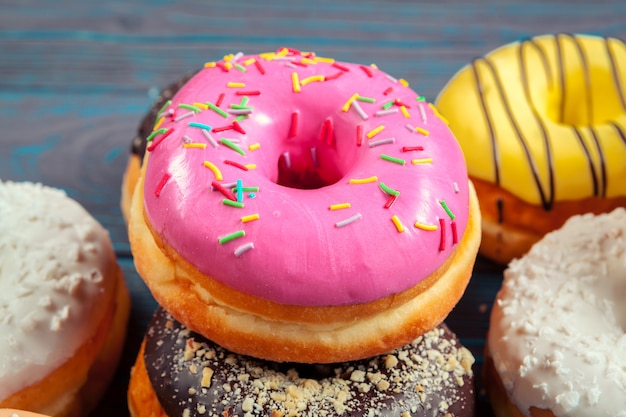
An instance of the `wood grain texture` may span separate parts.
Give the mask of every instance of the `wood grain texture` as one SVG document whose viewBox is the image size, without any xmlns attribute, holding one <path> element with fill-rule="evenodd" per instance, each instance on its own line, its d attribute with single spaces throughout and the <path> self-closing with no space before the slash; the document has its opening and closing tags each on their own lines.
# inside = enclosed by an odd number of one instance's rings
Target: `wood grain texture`
<svg viewBox="0 0 626 417">
<path fill-rule="evenodd" d="M 31 180 L 66 189 L 68 194 L 80 202 L 108 229 L 132 294 L 133 307 L 125 354 L 110 392 L 94 416 L 128 416 L 125 398 L 129 372 L 148 321 L 156 305 L 134 268 L 119 205 L 121 179 L 130 145 L 139 121 L 162 86 L 210 61 L 232 52 L 259 52 L 290 46 L 351 62 L 374 63 L 393 75 L 407 79 L 415 90 L 432 101 L 448 79 L 468 61 L 506 43 L 538 34 L 560 32 L 582 32 L 626 39 L 626 3 L 622 0 L 587 2 L 573 0 L 437 1 L 282 1 L 224 0 L 202 1 L 180 0 L 87 2 L 74 0 L 39 1 L 35 0 L 1 1 L 0 9 L 0 178 L 4 180 Z M 480 392 L 482 355 L 490 307 L 501 282 L 502 269 L 479 258 L 469 289 L 447 321 L 476 356 L 477 387 Z M 479 394 L 477 416 L 492 415 L 483 395 Z"/>
</svg>

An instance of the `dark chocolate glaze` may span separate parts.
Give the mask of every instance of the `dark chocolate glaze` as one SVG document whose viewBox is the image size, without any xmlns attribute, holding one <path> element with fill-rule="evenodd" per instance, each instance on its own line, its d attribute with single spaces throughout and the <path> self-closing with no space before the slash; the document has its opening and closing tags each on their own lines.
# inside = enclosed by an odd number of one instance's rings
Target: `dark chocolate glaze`
<svg viewBox="0 0 626 417">
<path fill-rule="evenodd" d="M 146 150 L 146 139 L 152 131 L 159 112 L 165 103 L 173 97 L 178 91 L 195 73 L 191 73 L 172 83 L 163 89 L 148 112 L 143 118 L 138 128 L 137 133 L 131 144 L 131 153 L 138 156 L 139 156 L 142 161 Z"/>
<path fill-rule="evenodd" d="M 548 80 L 549 88 L 556 88 L 557 82 L 561 92 L 560 103 L 560 120 L 563 124 L 569 93 L 565 75 L 567 70 L 563 54 L 562 46 L 564 42 L 573 42 L 577 56 L 582 68 L 582 82 L 584 86 L 587 115 L 585 126 L 571 126 L 572 133 L 587 161 L 588 170 L 593 186 L 593 195 L 597 197 L 606 197 L 607 183 L 606 156 L 596 131 L 591 124 L 594 119 L 595 108 L 591 92 L 592 84 L 589 59 L 586 55 L 580 37 L 568 34 L 555 34 L 553 38 L 557 57 L 556 82 L 549 66 L 546 52 L 541 45 L 533 38 L 520 41 L 518 55 L 520 67 L 521 81 L 527 101 L 532 103 L 528 79 L 536 69 L 528 68 L 525 56 L 526 50 L 532 49 L 539 54 L 543 63 L 543 70 Z M 532 155 L 528 141 L 514 116 L 513 105 L 506 96 L 505 85 L 512 80 L 502 80 L 498 69 L 491 61 L 489 56 L 473 59 L 471 65 L 476 89 L 479 95 L 481 107 L 490 137 L 494 167 L 494 182 L 500 185 L 501 173 L 501 165 L 498 140 L 496 136 L 492 118 L 483 95 L 486 83 L 481 78 L 478 69 L 478 65 L 485 65 L 488 75 L 491 79 L 500 102 L 515 133 L 515 139 L 519 141 L 526 160 L 530 167 L 540 198 L 542 206 L 546 211 L 551 210 L 555 200 L 554 161 L 552 143 L 563 138 L 552 138 L 541 119 L 539 109 L 533 108 L 534 119 L 541 132 L 547 157 L 548 180 L 546 186 L 541 182 L 536 162 Z M 615 56 L 608 38 L 603 38 L 610 67 L 613 83 L 618 91 L 621 105 L 626 111 L 626 100 L 622 91 L 622 77 L 618 72 Z M 590 131 L 595 152 L 598 156 L 598 160 L 594 161 L 589 145 L 584 141 L 581 132 L 585 129 Z M 605 121 L 614 127 L 626 145 L 624 128 L 612 121 Z"/>
<path fill-rule="evenodd" d="M 444 324 L 410 344 L 389 354 L 358 361 L 337 364 L 315 365 L 270 362 L 231 353 L 184 327 L 162 309 L 158 308 L 146 333 L 144 360 L 151 383 L 163 409 L 169 417 L 226 415 L 275 416 L 288 415 L 294 409 L 298 416 L 402 416 L 405 411 L 412 416 L 444 416 L 448 413 L 456 417 L 473 416 L 474 404 L 473 376 L 471 371 L 472 357 Z"/>
</svg>

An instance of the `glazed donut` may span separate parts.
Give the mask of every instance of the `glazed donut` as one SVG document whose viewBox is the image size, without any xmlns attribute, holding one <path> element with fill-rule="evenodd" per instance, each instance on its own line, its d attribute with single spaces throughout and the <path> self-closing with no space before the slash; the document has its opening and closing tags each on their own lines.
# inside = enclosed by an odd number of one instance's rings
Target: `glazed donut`
<svg viewBox="0 0 626 417">
<path fill-rule="evenodd" d="M 0 408 L 0 417 L 48 417 L 41 414 L 31 412 L 27 411 L 12 409 L 4 409 Z"/>
<path fill-rule="evenodd" d="M 148 112 L 143 118 L 138 127 L 137 132 L 131 143 L 129 158 L 122 178 L 121 197 L 121 210 L 125 221 L 127 222 L 129 217 L 132 195 L 137 182 L 140 176 L 141 166 L 146 150 L 146 138 L 152 133 L 155 121 L 160 110 L 165 103 L 172 98 L 175 93 L 188 81 L 192 74 L 189 74 L 174 82 L 162 89 L 160 93 L 152 105 Z"/>
<path fill-rule="evenodd" d="M 142 173 L 132 199 L 129 234 L 135 265 L 158 302 L 184 324 L 232 351 L 274 361 L 336 362 L 372 356 L 403 345 L 441 322 L 460 298 L 468 284 L 480 239 L 480 215 L 461 151 L 438 112 L 402 82 L 371 66 L 343 63 L 285 49 L 278 52 L 251 56 L 236 55 L 205 66 L 162 109 L 150 137 Z"/>
<path fill-rule="evenodd" d="M 596 417 L 625 416 L 626 408 L 626 307 L 623 301 L 626 294 L 626 210 L 619 208 L 610 213 L 598 215 L 587 214 L 571 217 L 561 229 L 550 233 L 532 247 L 528 254 L 510 264 L 492 310 L 487 341 L 487 375 L 484 379 L 497 416 L 547 416 L 570 417 L 591 416 Z"/>
<path fill-rule="evenodd" d="M 132 373 L 129 391 L 129 407 L 133 417 L 161 416 L 165 417 L 194 416 L 284 416 L 359 416 L 363 415 L 390 416 L 473 416 L 474 398 L 472 365 L 474 357 L 444 325 L 435 328 L 411 343 L 387 354 L 359 361 L 324 365 L 310 365 L 270 362 L 232 353 L 184 327 L 160 307 L 150 324 Z"/>
<path fill-rule="evenodd" d="M 0 182 L 0 407 L 29 410 L 57 417 L 86 415 L 93 409 L 104 393 L 115 372 L 124 341 L 129 310 L 129 296 L 107 233 L 77 202 L 68 198 L 63 191 L 31 183 Z"/>
<path fill-rule="evenodd" d="M 626 61 L 626 45 L 618 39 L 579 35 L 557 34 L 540 36 L 503 46 L 483 57 L 475 59 L 452 78 L 437 98 L 437 107 L 446 117 L 465 154 L 470 177 L 475 185 L 481 208 L 483 233 L 480 253 L 503 264 L 523 254 L 546 233 L 560 227 L 566 219 L 576 214 L 609 212 L 617 207 L 626 206 Z"/>
</svg>

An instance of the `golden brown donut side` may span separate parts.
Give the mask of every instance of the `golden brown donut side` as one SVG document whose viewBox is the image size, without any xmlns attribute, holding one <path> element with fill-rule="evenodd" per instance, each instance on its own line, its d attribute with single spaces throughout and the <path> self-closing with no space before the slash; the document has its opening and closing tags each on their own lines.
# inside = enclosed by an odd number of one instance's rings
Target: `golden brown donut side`
<svg viewBox="0 0 626 417">
<path fill-rule="evenodd" d="M 80 348 L 67 362 L 50 374 L 44 377 L 37 383 L 23 389 L 0 402 L 0 407 L 4 407 L 30 410 L 55 417 L 76 417 L 86 415 L 97 405 L 114 375 L 123 347 L 130 308 L 130 300 L 121 271 L 116 267 L 114 276 L 104 277 L 115 282 L 115 290 L 109 303 L 109 308 L 102 322 L 94 332 L 93 337 L 84 344 Z"/>
<path fill-rule="evenodd" d="M 337 362 L 376 355 L 408 343 L 418 335 L 430 330 L 442 321 L 462 296 L 469 281 L 480 241 L 480 218 L 478 202 L 471 186 L 470 217 L 466 231 L 453 256 L 423 284 L 381 301 L 355 306 L 323 307 L 303 307 L 279 305 L 234 291 L 195 271 L 192 267 L 169 250 L 162 250 L 146 222 L 143 209 L 143 182 L 141 178 L 134 192 L 130 220 L 129 235 L 137 269 L 160 304 L 186 326 L 232 351 L 274 361 L 295 361 L 313 363 Z"/>
<path fill-rule="evenodd" d="M 136 361 L 131 370 L 131 375 L 128 392 L 128 404 L 130 413 L 132 417 L 168 417 L 160 404 L 151 384 L 146 368 L 144 358 L 145 338 L 138 353 Z"/>
<path fill-rule="evenodd" d="M 480 253 L 497 262 L 505 264 L 511 260 L 522 256 L 545 234 L 562 226 L 568 218 L 576 214 L 585 213 L 591 213 L 598 214 L 608 212 L 617 207 L 626 207 L 626 197 L 605 198 L 591 197 L 584 199 L 568 201 L 557 201 L 553 205 L 549 216 L 542 207 L 527 203 L 492 183 L 483 180 L 472 179 L 474 185 L 481 204 L 483 234 L 480 249 Z"/>
</svg>

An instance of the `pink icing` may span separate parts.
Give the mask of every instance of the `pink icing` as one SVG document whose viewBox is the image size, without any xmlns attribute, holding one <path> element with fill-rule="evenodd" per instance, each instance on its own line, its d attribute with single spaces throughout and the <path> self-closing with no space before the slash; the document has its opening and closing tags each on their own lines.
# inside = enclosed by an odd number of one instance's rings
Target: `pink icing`
<svg viewBox="0 0 626 417">
<path fill-rule="evenodd" d="M 465 231 L 469 208 L 468 182 L 464 156 L 443 119 L 403 81 L 399 81 L 372 66 L 340 63 L 291 50 L 254 56 L 230 56 L 217 63 L 209 63 L 177 93 L 162 112 L 148 147 L 149 155 L 145 180 L 145 209 L 152 228 L 179 254 L 205 274 L 241 292 L 283 304 L 306 306 L 344 305 L 371 301 L 411 288 L 436 270 L 450 255 Z M 245 187 L 258 187 L 258 191 L 234 191 L 230 197 L 241 200 L 242 209 L 224 204 L 225 195 L 210 184 L 217 182 L 231 190 L 238 180 Z M 221 115 L 206 104 L 218 102 L 220 110 L 236 113 L 243 98 L 248 116 L 235 123 L 236 114 Z M 376 115 L 390 101 L 395 101 L 389 114 Z M 377 177 L 373 182 L 354 184 L 350 180 Z M 384 159 L 383 154 L 406 161 L 404 165 Z M 400 193 L 395 200 L 384 190 L 385 186 Z M 437 227 L 433 231 L 416 226 L 416 222 Z M 369 139 L 368 134 L 381 125 L 384 129 Z M 349 203 L 350 207 L 331 210 L 332 205 Z M 185 143 L 204 144 L 206 148 L 185 147 Z M 235 144 L 235 149 L 222 142 L 223 137 Z M 362 99 L 345 104 L 357 93 Z M 406 147 L 423 147 L 423 150 L 402 150 Z M 195 110 L 179 106 L 197 104 Z M 257 213 L 257 220 L 244 221 Z M 346 218 L 354 221 L 341 225 Z"/>
</svg>

